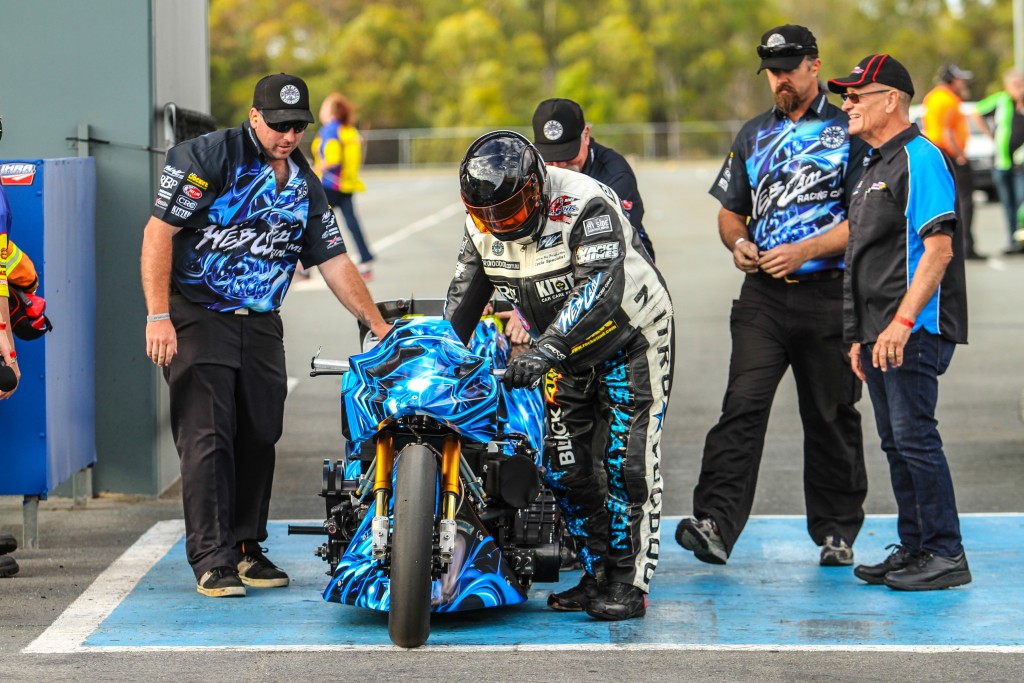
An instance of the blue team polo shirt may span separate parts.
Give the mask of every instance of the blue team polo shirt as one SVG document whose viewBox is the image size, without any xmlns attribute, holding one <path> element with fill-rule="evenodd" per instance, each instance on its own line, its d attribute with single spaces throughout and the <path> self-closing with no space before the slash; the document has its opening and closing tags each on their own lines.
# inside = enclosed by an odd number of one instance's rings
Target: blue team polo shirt
<svg viewBox="0 0 1024 683">
<path fill-rule="evenodd" d="M 954 255 L 936 291 L 916 319 L 913 331 L 925 330 L 956 343 L 967 343 L 967 307 L 962 232 L 952 166 L 946 156 L 913 124 L 868 155 L 863 174 L 853 191 L 850 202 L 850 236 L 846 253 L 847 270 L 844 280 L 844 339 L 849 342 L 872 343 L 891 322 L 914 276 L 924 251 L 924 238 L 937 233 L 952 235 Z"/>
</svg>

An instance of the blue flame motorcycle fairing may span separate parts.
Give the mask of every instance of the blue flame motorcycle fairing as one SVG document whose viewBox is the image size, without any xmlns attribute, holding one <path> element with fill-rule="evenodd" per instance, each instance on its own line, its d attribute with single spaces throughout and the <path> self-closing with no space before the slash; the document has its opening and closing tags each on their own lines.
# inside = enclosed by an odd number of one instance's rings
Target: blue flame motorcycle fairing
<svg viewBox="0 0 1024 683">
<path fill-rule="evenodd" d="M 342 430 L 348 442 L 345 461 L 325 462 L 323 491 L 329 515 L 322 528 L 292 528 L 295 533 L 327 533 L 328 541 L 316 552 L 331 565 L 331 578 L 324 594 L 324 600 L 395 613 L 391 602 L 392 536 L 396 536 L 395 499 L 403 490 L 395 474 L 407 452 L 429 453 L 438 463 L 432 507 L 435 522 L 429 606 L 432 612 L 462 611 L 522 603 L 532 581 L 557 581 L 561 560 L 562 523 L 552 493 L 541 485 L 540 469 L 544 414 L 540 390 L 506 390 L 491 372 L 507 364 L 509 344 L 495 318 L 482 319 L 467 350 L 447 321 L 428 317 L 408 317 L 397 321 L 392 331 L 373 348 L 351 358 L 341 386 Z"/>
</svg>

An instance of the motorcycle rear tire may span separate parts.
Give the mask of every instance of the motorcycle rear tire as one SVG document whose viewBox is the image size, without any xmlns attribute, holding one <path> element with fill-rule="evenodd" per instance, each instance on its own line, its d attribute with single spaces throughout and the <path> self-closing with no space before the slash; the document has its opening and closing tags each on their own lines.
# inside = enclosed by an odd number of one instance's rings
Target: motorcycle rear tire
<svg viewBox="0 0 1024 683">
<path fill-rule="evenodd" d="M 412 443 L 404 449 L 397 459 L 395 483 L 390 581 L 389 636 L 398 647 L 415 648 L 425 643 L 430 633 L 433 539 L 435 518 L 438 464 L 434 454 L 428 447 Z"/>
</svg>

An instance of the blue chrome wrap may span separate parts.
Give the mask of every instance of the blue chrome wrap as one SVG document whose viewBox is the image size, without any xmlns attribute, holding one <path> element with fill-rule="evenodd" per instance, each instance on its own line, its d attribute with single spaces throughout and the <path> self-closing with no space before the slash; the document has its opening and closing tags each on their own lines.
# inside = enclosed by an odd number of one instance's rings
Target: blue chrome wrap
<svg viewBox="0 0 1024 683">
<path fill-rule="evenodd" d="M 463 345 L 448 322 L 439 319 L 414 317 L 396 321 L 392 329 L 372 350 L 350 357 L 350 369 L 343 377 L 341 389 L 343 431 L 349 440 L 360 442 L 374 435 L 382 422 L 412 414 L 425 414 L 443 423 L 465 438 L 484 443 L 493 439 L 497 432 L 494 416 L 498 399 L 498 383 L 490 373 L 491 367 L 485 358 L 474 355 Z"/>
<path fill-rule="evenodd" d="M 454 612 L 525 603 L 527 595 L 508 568 L 494 539 L 486 530 L 469 505 L 463 504 L 456 515 L 457 534 L 454 559 L 443 576 L 433 581 L 431 604 L 431 612 Z M 375 505 L 371 505 L 370 510 L 341 560 L 323 595 L 324 600 L 387 612 L 390 605 L 389 579 L 379 563 L 371 558 L 371 520 L 375 514 Z"/>
<path fill-rule="evenodd" d="M 393 329 L 371 351 L 350 357 L 350 369 L 343 377 L 341 389 L 343 431 L 349 440 L 345 479 L 358 479 L 367 463 L 356 458 L 361 445 L 376 434 L 380 425 L 409 414 L 426 414 L 449 427 L 465 439 L 485 443 L 497 437 L 499 422 L 504 433 L 526 435 L 539 460 L 543 442 L 544 413 L 541 390 L 507 389 L 491 375 L 491 367 L 505 368 L 510 344 L 493 317 L 480 321 L 468 350 L 460 341 L 449 322 L 432 317 L 410 317 L 397 321 Z M 435 612 L 459 611 L 522 603 L 528 596 L 505 561 L 496 542 L 469 502 L 464 499 L 456 514 L 456 541 L 454 558 L 444 574 L 433 582 L 431 608 Z M 384 611 L 389 610 L 390 580 L 380 562 L 373 559 L 371 526 L 377 504 L 371 504 L 323 594 L 324 600 Z"/>
</svg>

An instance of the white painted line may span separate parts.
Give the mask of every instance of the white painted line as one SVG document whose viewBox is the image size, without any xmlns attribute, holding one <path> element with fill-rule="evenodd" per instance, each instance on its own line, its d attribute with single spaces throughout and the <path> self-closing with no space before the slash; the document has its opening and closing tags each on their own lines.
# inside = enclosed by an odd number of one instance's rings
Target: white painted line
<svg viewBox="0 0 1024 683">
<path fill-rule="evenodd" d="M 929 645 L 925 646 L 883 645 L 714 645 L 661 643 L 639 644 L 595 644 L 480 646 L 427 645 L 415 649 L 424 652 L 460 652 L 475 653 L 488 652 L 631 651 L 635 652 L 650 651 L 766 652 L 850 652 L 956 653 L 960 652 L 1018 654 L 1024 653 L 1024 646 L 949 646 Z M 384 652 L 405 649 L 390 645 L 363 645 L 326 644 L 320 645 L 200 646 L 108 646 L 82 647 L 72 650 L 41 650 L 36 652 L 57 653 L 87 652 L 94 653 L 216 651 L 269 652 L 332 652 L 339 651 Z"/>
<path fill-rule="evenodd" d="M 413 235 L 436 225 L 466 210 L 462 202 L 455 202 L 439 210 L 373 242 L 368 246 L 373 253 L 380 253 L 406 240 Z M 326 283 L 314 268 L 309 279 L 294 279 L 288 291 L 310 291 L 327 289 Z"/>
<path fill-rule="evenodd" d="M 59 653 L 91 651 L 95 648 L 84 648 L 82 644 L 123 600 L 146 574 L 177 542 L 184 532 L 184 520 L 168 520 L 156 524 L 144 534 L 97 578 L 57 619 L 52 625 L 21 652 L 26 653 Z"/>
<path fill-rule="evenodd" d="M 407 226 L 372 243 L 371 250 L 376 251 L 383 251 L 415 234 L 431 227 L 460 213 L 465 211 L 464 205 L 460 202 L 455 202 L 428 216 L 414 222 Z"/>
</svg>

